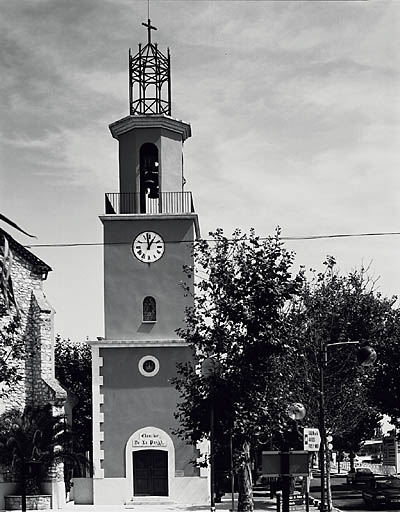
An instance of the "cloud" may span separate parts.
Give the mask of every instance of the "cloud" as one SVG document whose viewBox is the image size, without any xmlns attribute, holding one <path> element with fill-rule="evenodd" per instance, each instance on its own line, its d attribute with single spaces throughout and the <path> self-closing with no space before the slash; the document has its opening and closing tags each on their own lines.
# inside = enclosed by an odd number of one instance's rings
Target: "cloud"
<svg viewBox="0 0 400 512">
<path fill-rule="evenodd" d="M 393 229 L 398 219 L 399 159 L 397 147 L 399 138 L 399 3 L 393 2 L 295 2 L 151 0 L 151 20 L 158 28 L 155 36 L 161 50 L 171 47 L 173 116 L 193 123 L 193 137 L 185 143 L 185 171 L 204 233 L 220 225 L 228 232 L 237 227 L 255 226 L 260 234 L 272 233 L 277 223 L 283 226 L 285 235 Z M 115 0 L 37 0 L 33 2 L 15 0 L 3 3 L 0 24 L 0 58 L 2 113 L 0 119 L 1 181 L 2 207 L 25 225 L 24 218 L 38 235 L 50 242 L 101 236 L 97 216 L 102 210 L 103 192 L 118 190 L 118 144 L 109 133 L 108 124 L 128 114 L 127 51 L 146 39 L 146 30 L 140 25 L 147 17 L 147 1 Z M 375 259 L 384 275 L 383 287 L 392 290 L 399 286 L 398 270 L 387 263 L 395 241 L 372 240 L 301 244 L 301 263 L 317 266 L 328 251 L 344 258 L 346 269 L 359 261 Z M 39 257 L 54 259 L 58 278 L 52 292 L 59 316 L 68 327 L 68 313 L 76 309 L 62 294 L 64 275 L 69 275 L 70 257 L 50 252 Z M 84 295 L 96 278 L 91 273 L 90 253 L 77 259 L 82 276 L 75 275 Z M 101 297 L 90 314 L 92 326 L 100 316 Z M 78 328 L 87 335 L 86 325 Z M 92 329 L 94 336 L 102 329 Z"/>
</svg>

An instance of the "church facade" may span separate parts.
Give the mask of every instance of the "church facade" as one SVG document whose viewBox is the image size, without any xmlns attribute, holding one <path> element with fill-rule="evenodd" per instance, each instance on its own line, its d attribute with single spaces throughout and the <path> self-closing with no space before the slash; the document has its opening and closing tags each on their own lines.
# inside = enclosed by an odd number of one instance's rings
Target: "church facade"
<svg viewBox="0 0 400 512">
<path fill-rule="evenodd" d="M 170 76 L 170 54 L 164 55 L 151 40 L 153 26 L 147 21 L 148 43 L 140 46 L 137 54 L 129 56 L 130 92 L 130 111 L 128 116 L 111 124 L 110 131 L 119 144 L 119 192 L 106 194 L 105 214 L 100 217 L 104 230 L 104 285 L 105 337 L 92 341 L 93 379 L 93 457 L 94 461 L 93 502 L 97 505 L 147 502 L 208 503 L 208 474 L 191 463 L 199 456 L 199 450 L 173 435 L 177 424 L 174 414 L 179 397 L 170 381 L 176 374 L 176 363 L 191 359 L 191 351 L 184 340 L 177 338 L 176 329 L 183 326 L 185 308 L 191 305 L 191 295 L 183 291 L 183 266 L 193 266 L 192 246 L 199 233 L 198 217 L 194 210 L 191 192 L 184 190 L 183 157 L 183 144 L 191 135 L 191 125 L 171 117 Z"/>
</svg>

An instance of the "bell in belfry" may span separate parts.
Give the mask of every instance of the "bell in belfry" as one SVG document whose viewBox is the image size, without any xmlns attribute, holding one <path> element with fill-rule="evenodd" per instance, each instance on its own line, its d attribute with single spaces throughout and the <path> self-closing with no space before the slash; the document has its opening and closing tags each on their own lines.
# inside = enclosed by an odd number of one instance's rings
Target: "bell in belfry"
<svg viewBox="0 0 400 512">
<path fill-rule="evenodd" d="M 157 185 L 157 181 L 156 176 L 153 176 L 153 173 L 149 172 L 145 174 L 144 182 L 144 186 L 146 190 L 149 189 L 151 190 L 152 189 Z"/>
<path fill-rule="evenodd" d="M 159 197 L 159 189 L 158 185 L 154 184 L 153 186 L 149 188 L 149 193 L 148 197 L 151 199 L 158 199 Z"/>
<path fill-rule="evenodd" d="M 149 191 L 148 197 L 152 199 L 157 199 L 159 196 L 159 187 L 158 166 L 158 162 L 154 162 L 154 163 L 150 170 L 147 170 L 144 177 L 144 185 L 145 189 Z"/>
<path fill-rule="evenodd" d="M 158 173 L 159 164 L 156 160 L 153 164 L 151 171 L 146 174 L 145 182 L 146 188 L 150 189 L 149 190 L 149 199 L 158 199 L 159 195 L 159 171 Z"/>
<path fill-rule="evenodd" d="M 159 189 L 159 162 L 158 149 L 156 145 L 152 143 L 144 143 L 140 149 L 140 175 L 141 207 L 140 209 L 143 214 L 146 210 L 146 198 L 153 199 L 158 199 L 160 194 Z"/>
</svg>

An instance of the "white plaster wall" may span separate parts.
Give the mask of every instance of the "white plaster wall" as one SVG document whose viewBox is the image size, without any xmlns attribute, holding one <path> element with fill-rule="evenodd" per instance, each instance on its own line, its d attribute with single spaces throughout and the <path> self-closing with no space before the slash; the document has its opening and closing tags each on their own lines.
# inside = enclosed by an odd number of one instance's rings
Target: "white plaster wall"
<svg viewBox="0 0 400 512">
<path fill-rule="evenodd" d="M 206 505 L 209 503 L 210 495 L 209 491 L 208 478 L 198 477 L 173 477 L 172 482 L 172 487 L 170 495 L 171 499 L 177 503 L 188 505 Z"/>
<path fill-rule="evenodd" d="M 89 505 L 93 504 L 93 479 L 88 477 L 86 478 L 74 478 L 73 481 L 72 494 L 72 498 L 75 504 Z"/>
<path fill-rule="evenodd" d="M 163 137 L 161 141 L 161 186 L 160 190 L 163 192 L 182 192 L 182 153 L 183 149 L 181 140 L 174 140 L 164 137 Z"/>
<path fill-rule="evenodd" d="M 131 493 L 130 489 L 127 489 L 127 478 L 105 478 L 103 479 L 94 479 L 93 481 L 94 505 L 123 505 L 131 499 Z"/>
</svg>

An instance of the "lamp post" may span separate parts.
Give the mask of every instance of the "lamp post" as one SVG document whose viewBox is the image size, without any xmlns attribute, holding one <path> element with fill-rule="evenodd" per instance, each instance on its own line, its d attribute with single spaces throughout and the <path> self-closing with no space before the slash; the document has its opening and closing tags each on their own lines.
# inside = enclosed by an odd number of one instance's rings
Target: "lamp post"
<svg viewBox="0 0 400 512">
<path fill-rule="evenodd" d="M 214 456 L 214 405 L 212 399 L 210 401 L 210 512 L 216 512 L 215 503 L 215 479 Z M 202 375 L 208 378 L 213 377 L 218 373 L 220 366 L 218 359 L 214 356 L 206 358 L 201 365 Z"/>
<path fill-rule="evenodd" d="M 289 512 L 290 508 L 290 494 L 292 477 L 290 471 L 291 470 L 290 465 L 289 453 L 293 446 L 289 439 L 285 443 L 284 450 L 281 454 L 282 487 L 282 512 Z M 304 419 L 306 412 L 304 405 L 301 403 L 292 403 L 287 409 L 287 415 L 294 424 L 294 429 L 292 426 L 292 432 L 298 432 L 298 428 L 297 421 Z"/>
<path fill-rule="evenodd" d="M 359 345 L 361 341 L 354 341 L 340 342 L 324 344 L 322 337 L 320 337 L 319 344 L 319 355 L 320 359 L 319 363 L 320 375 L 320 381 L 319 420 L 319 425 L 321 441 L 320 448 L 321 474 L 321 497 L 320 512 L 326 512 L 325 501 L 325 459 L 326 455 L 325 450 L 326 437 L 325 422 L 325 398 L 324 375 L 325 369 L 327 365 L 327 361 L 328 347 L 355 344 Z M 377 358 L 377 353 L 373 348 L 367 345 L 363 345 L 358 351 L 357 358 L 360 365 L 367 366 L 373 365 Z"/>
</svg>

